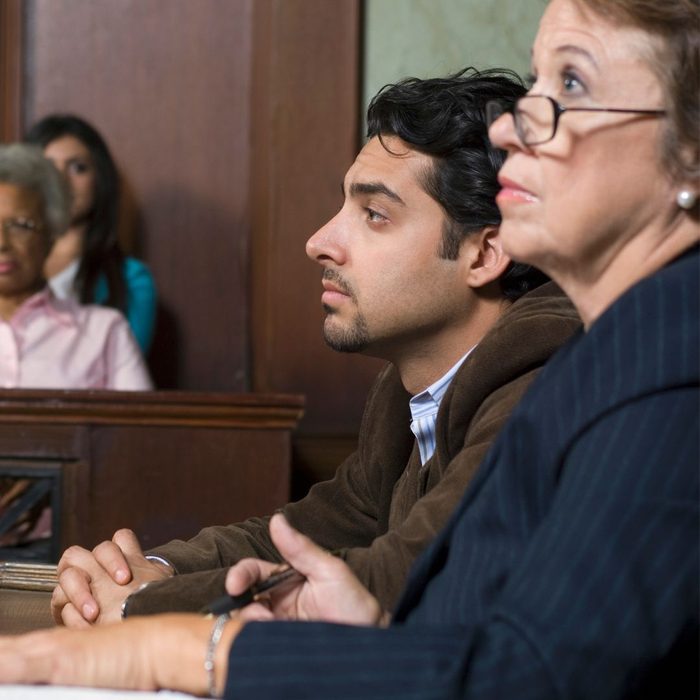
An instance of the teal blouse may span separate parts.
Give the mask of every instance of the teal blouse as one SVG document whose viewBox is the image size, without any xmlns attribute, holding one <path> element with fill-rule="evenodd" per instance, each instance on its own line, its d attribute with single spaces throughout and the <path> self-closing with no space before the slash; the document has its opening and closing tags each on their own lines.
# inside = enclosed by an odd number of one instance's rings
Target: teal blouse
<svg viewBox="0 0 700 700">
<path fill-rule="evenodd" d="M 155 322 L 157 296 L 154 282 L 148 267 L 142 262 L 129 256 L 124 262 L 123 271 L 127 288 L 127 306 L 125 314 L 138 343 L 144 355 L 147 355 L 152 340 Z M 97 282 L 95 290 L 94 302 L 98 304 L 104 304 L 108 295 L 107 278 L 101 277 Z"/>
</svg>

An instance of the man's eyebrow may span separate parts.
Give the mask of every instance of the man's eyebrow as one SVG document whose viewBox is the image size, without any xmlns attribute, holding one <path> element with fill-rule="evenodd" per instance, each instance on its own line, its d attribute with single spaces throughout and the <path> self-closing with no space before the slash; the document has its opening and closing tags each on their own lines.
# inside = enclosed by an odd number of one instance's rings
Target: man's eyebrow
<svg viewBox="0 0 700 700">
<path fill-rule="evenodd" d="M 405 205 L 405 203 L 399 195 L 384 184 L 380 182 L 363 183 L 352 183 L 349 188 L 349 195 L 353 197 L 372 195 L 379 194 L 387 197 L 398 204 Z M 345 188 L 341 183 L 341 189 L 345 197 Z"/>
</svg>

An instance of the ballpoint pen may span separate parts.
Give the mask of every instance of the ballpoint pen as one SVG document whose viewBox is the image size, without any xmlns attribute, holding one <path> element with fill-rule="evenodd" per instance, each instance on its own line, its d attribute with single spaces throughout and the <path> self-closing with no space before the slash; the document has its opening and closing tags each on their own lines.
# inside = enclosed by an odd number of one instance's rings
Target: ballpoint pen
<svg viewBox="0 0 700 700">
<path fill-rule="evenodd" d="M 221 615 L 242 608 L 257 600 L 260 595 L 285 582 L 305 578 L 297 571 L 288 562 L 284 562 L 271 571 L 268 577 L 256 583 L 239 595 L 225 595 L 215 599 L 201 610 L 202 614 Z"/>
</svg>

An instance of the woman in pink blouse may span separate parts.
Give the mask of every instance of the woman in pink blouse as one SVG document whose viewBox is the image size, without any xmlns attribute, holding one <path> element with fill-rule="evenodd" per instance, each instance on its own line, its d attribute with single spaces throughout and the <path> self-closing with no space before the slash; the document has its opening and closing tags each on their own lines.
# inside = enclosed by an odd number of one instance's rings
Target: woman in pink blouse
<svg viewBox="0 0 700 700">
<path fill-rule="evenodd" d="M 124 317 L 114 309 L 97 306 L 82 306 L 71 300 L 60 300 L 54 297 L 43 276 L 44 263 L 54 241 L 65 229 L 70 211 L 70 198 L 66 184 L 53 164 L 36 147 L 23 145 L 0 146 L 0 388 L 95 389 L 147 390 L 153 387 L 137 344 Z M 47 498 L 27 510 L 7 529 L 0 533 L 0 547 L 15 546 L 50 536 L 50 511 Z M 27 479 L 1 478 L 0 483 L 0 515 L 9 510 L 31 484 Z"/>
<path fill-rule="evenodd" d="M 0 388 L 94 389 L 149 390 L 152 386 L 143 357 L 124 317 L 114 309 L 90 305 L 82 306 L 71 301 L 56 299 L 46 284 L 42 270 L 53 242 L 67 225 L 70 203 L 66 186 L 57 170 L 36 147 L 16 144 L 0 147 L 0 329 Z"/>
</svg>

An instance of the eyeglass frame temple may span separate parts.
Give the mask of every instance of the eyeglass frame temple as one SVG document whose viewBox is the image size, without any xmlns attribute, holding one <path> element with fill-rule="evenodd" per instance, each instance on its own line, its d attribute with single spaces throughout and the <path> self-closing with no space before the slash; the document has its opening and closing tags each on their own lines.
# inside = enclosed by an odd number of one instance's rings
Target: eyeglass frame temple
<svg viewBox="0 0 700 700">
<path fill-rule="evenodd" d="M 519 137 L 524 145 L 539 145 L 554 139 L 557 130 L 560 117 L 563 113 L 568 111 L 577 112 L 597 112 L 622 113 L 648 115 L 667 115 L 667 110 L 632 109 L 628 108 L 603 108 L 569 107 L 562 105 L 548 95 L 523 95 L 514 102 L 510 109 L 504 109 L 504 113 L 507 111 L 513 114 L 514 124 Z M 552 133 L 550 137 L 544 140 L 527 144 L 522 137 L 520 128 L 518 126 L 518 105 L 521 100 L 534 97 L 547 99 L 554 109 L 554 118 L 552 126 Z"/>
</svg>

